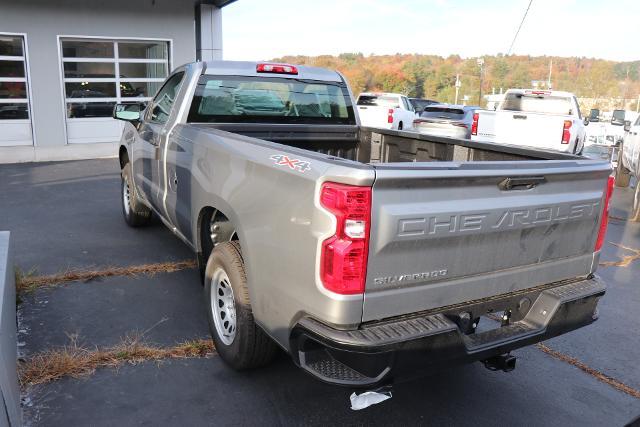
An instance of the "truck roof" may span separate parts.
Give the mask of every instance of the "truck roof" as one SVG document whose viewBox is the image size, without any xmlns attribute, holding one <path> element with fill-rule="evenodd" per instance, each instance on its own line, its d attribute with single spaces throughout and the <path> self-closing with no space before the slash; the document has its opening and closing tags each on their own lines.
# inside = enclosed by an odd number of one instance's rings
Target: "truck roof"
<svg viewBox="0 0 640 427">
<path fill-rule="evenodd" d="M 363 92 L 358 95 L 359 96 L 381 96 L 400 97 L 405 95 L 403 95 L 398 93 L 394 93 L 374 92 Z"/>
<path fill-rule="evenodd" d="M 298 79 L 338 82 L 343 82 L 341 75 L 335 71 L 323 68 L 306 66 L 291 64 L 285 64 L 296 67 L 298 74 L 260 73 L 256 71 L 258 64 L 276 64 L 273 62 L 263 61 L 259 62 L 245 61 L 208 61 L 204 63 L 205 65 L 204 74 L 211 75 L 245 76 L 250 77 L 260 76 L 263 77 L 272 77 Z"/>
<path fill-rule="evenodd" d="M 539 94 L 552 96 L 563 97 L 571 97 L 575 96 L 573 93 L 564 91 L 542 90 L 543 89 L 510 89 L 505 93 L 532 94 Z"/>
</svg>

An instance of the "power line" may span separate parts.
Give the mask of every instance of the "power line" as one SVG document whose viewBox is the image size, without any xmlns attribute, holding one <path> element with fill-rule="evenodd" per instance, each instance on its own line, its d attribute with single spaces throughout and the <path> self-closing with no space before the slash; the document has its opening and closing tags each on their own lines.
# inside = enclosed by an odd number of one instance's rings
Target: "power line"
<svg viewBox="0 0 640 427">
<path fill-rule="evenodd" d="M 522 27 L 527 15 L 533 1 L 534 0 L 530 0 L 530 1 L 522 19 L 522 20 L 517 30 L 512 42 L 507 54 L 508 55 L 510 54 L 517 38 L 520 31 Z"/>
</svg>

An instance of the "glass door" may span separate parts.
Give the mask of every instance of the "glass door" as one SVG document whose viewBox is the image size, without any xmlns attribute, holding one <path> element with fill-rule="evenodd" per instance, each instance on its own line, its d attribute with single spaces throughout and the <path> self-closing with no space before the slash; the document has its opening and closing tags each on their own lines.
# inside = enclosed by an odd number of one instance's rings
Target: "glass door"
<svg viewBox="0 0 640 427">
<path fill-rule="evenodd" d="M 23 36 L 0 34 L 0 146 L 33 145 L 29 106 L 29 93 L 27 81 L 28 76 L 26 64 L 25 46 Z"/>
<path fill-rule="evenodd" d="M 123 122 L 111 119 L 113 107 L 118 102 L 148 102 L 162 84 L 169 71 L 169 44 L 165 41 L 74 39 L 61 39 L 62 63 L 64 78 L 67 132 L 68 143 L 119 142 Z"/>
</svg>

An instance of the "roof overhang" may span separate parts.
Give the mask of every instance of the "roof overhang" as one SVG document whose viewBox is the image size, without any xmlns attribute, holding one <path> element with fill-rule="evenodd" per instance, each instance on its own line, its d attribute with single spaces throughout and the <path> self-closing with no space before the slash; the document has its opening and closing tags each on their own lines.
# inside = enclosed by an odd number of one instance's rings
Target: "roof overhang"
<svg viewBox="0 0 640 427">
<path fill-rule="evenodd" d="M 202 4 L 211 5 L 215 6 L 219 8 L 222 8 L 236 1 L 237 0 L 196 0 L 195 3 L 197 5 Z"/>
</svg>

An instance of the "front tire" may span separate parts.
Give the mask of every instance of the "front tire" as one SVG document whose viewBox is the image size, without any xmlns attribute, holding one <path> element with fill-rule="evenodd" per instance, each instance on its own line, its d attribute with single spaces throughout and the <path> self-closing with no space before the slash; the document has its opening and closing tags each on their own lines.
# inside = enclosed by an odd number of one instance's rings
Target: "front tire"
<svg viewBox="0 0 640 427">
<path fill-rule="evenodd" d="M 124 218 L 127 224 L 131 227 L 140 227 L 148 224 L 151 219 L 151 210 L 138 201 L 134 185 L 133 185 L 131 164 L 127 163 L 122 170 L 121 193 L 122 209 Z"/>
<path fill-rule="evenodd" d="M 270 338 L 255 322 L 251 308 L 243 260 L 239 243 L 233 241 L 218 244 L 212 251 L 207 263 L 205 274 L 205 299 L 210 330 L 217 352 L 224 361 L 235 370 L 243 370 L 255 368 L 268 364 L 275 357 L 276 345 Z"/>
</svg>

